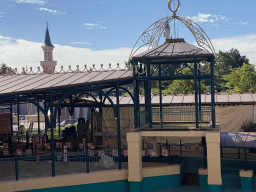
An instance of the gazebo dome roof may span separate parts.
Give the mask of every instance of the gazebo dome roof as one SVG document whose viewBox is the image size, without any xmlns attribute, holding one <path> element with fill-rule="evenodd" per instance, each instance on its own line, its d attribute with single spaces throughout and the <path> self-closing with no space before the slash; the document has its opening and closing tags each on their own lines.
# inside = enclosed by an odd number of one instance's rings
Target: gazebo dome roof
<svg viewBox="0 0 256 192">
<path fill-rule="evenodd" d="M 179 58 L 183 58 L 190 57 L 188 58 L 195 57 L 208 57 L 215 56 L 210 52 L 206 50 L 190 44 L 185 42 L 183 38 L 178 38 L 180 39 L 166 39 L 166 41 L 162 44 L 151 49 L 141 53 L 132 57 L 132 59 L 166 59 Z"/>
</svg>

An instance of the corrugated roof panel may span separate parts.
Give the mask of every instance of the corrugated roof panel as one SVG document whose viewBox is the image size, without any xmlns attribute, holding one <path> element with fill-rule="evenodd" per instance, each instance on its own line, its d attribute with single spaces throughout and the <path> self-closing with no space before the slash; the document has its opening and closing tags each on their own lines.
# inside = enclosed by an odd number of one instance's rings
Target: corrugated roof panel
<svg viewBox="0 0 256 192">
<path fill-rule="evenodd" d="M 28 90 L 32 90 L 37 89 L 37 87 L 47 82 L 52 81 L 55 77 L 56 79 L 56 75 L 61 75 L 59 74 L 42 74 L 37 76 L 45 76 L 48 78 L 45 78 L 39 81 L 36 81 L 29 86 L 30 87 L 24 86 L 24 89 L 25 87 L 24 91 Z"/>
<path fill-rule="evenodd" d="M 160 96 L 158 95 L 156 95 L 152 97 L 151 102 L 152 104 L 156 104 L 160 103 Z"/>
<path fill-rule="evenodd" d="M 46 74 L 44 75 L 39 75 L 36 79 L 32 79 L 28 81 L 26 81 L 26 85 L 22 88 L 21 89 L 17 89 L 17 91 L 25 91 L 33 89 L 31 88 L 36 84 L 34 83 L 40 82 L 45 79 L 49 79 L 47 78 L 51 76 L 51 74 Z"/>
<path fill-rule="evenodd" d="M 185 96 L 181 95 L 175 95 L 172 101 L 172 103 L 183 103 L 183 97 Z"/>
<path fill-rule="evenodd" d="M 223 103 L 228 102 L 228 98 L 227 94 L 217 94 L 216 97 L 217 95 L 217 100 L 218 102 Z"/>
<path fill-rule="evenodd" d="M 121 78 L 130 77 L 134 76 L 133 75 L 133 71 L 128 71 L 122 76 L 121 77 Z"/>
<path fill-rule="evenodd" d="M 161 50 L 167 46 L 167 44 L 165 43 L 162 44 L 157 46 L 151 49 L 137 55 L 134 57 L 139 57 L 150 56 L 148 57 L 152 56 L 155 56 L 159 54 L 159 51 L 157 50 Z"/>
<path fill-rule="evenodd" d="M 2 86 L 10 83 L 14 81 L 18 81 L 18 80 L 23 78 L 27 75 L 16 75 L 12 76 L 2 76 L 1 80 L 0 78 L 1 86 L 0 87 L 2 87 Z"/>
<path fill-rule="evenodd" d="M 204 103 L 206 102 L 206 94 L 201 94 L 201 102 Z"/>
<path fill-rule="evenodd" d="M 172 51 L 172 55 L 175 56 L 186 55 L 186 53 L 182 47 L 186 46 L 182 44 L 184 43 L 175 43 L 173 47 L 172 46 L 172 50 L 169 51 Z"/>
<path fill-rule="evenodd" d="M 206 95 L 206 101 L 204 102 L 208 103 L 211 103 L 211 95 Z M 216 100 L 215 99 L 215 101 L 216 101 Z"/>
<path fill-rule="evenodd" d="M 241 132 L 237 135 L 235 143 L 236 148 L 237 147 L 239 147 L 244 146 L 246 139 L 249 133 Z"/>
<path fill-rule="evenodd" d="M 227 134 L 228 133 L 220 133 L 220 146 L 225 146 L 225 138 Z"/>
<path fill-rule="evenodd" d="M 161 56 L 159 57 L 163 56 L 167 56 L 169 55 L 169 56 L 173 55 L 173 49 L 175 46 L 175 44 L 169 44 L 165 43 L 164 45 L 163 43 L 163 46 L 158 48 L 158 49 L 154 51 L 155 55 L 150 55 L 150 56 L 154 57 Z"/>
<path fill-rule="evenodd" d="M 235 133 L 220 133 L 220 146 L 223 147 L 249 147 L 256 147 L 256 133 L 246 132 L 239 132 Z"/>
<path fill-rule="evenodd" d="M 183 101 L 183 103 L 194 103 L 195 99 L 195 96 L 193 95 L 185 95 Z M 202 97 L 204 97 L 203 95 Z"/>
<path fill-rule="evenodd" d="M 105 79 L 106 78 L 115 72 L 111 71 L 107 71 L 105 72 L 106 71 L 103 72 L 99 75 L 95 76 L 95 77 L 87 81 L 89 82 L 93 82 L 104 81 Z"/>
<path fill-rule="evenodd" d="M 145 104 L 145 97 L 143 96 L 139 96 L 139 100 L 140 104 Z"/>
<path fill-rule="evenodd" d="M 256 101 L 256 94 L 253 94 L 252 97 L 253 101 Z"/>
<path fill-rule="evenodd" d="M 45 88 L 54 87 L 54 85 L 74 75 L 74 73 L 64 73 L 62 74 L 55 74 L 53 75 L 53 79 L 50 80 L 52 81 L 47 81 L 46 79 L 46 82 L 42 83 L 37 87 L 35 88 L 37 89 L 41 89 Z"/>
<path fill-rule="evenodd" d="M 251 133 L 247 136 L 246 141 L 244 147 L 254 147 L 254 146 L 256 139 L 256 135 Z"/>
<path fill-rule="evenodd" d="M 17 81 L 11 81 L 10 79 L 10 83 L 9 83 L 5 85 L 0 87 L 0 93 L 2 93 L 2 92 L 6 93 L 14 91 L 18 88 L 18 89 L 23 87 L 26 86 L 26 81 L 31 80 L 29 79 L 33 79 L 39 76 L 37 75 L 25 75 L 27 76 L 23 75 L 25 76 L 21 79 Z"/>
<path fill-rule="evenodd" d="M 123 96 L 121 100 L 120 99 L 120 104 L 127 105 L 125 104 L 129 104 L 130 100 L 133 104 L 132 98 L 131 100 L 131 97 Z"/>
<path fill-rule="evenodd" d="M 230 94 L 228 95 L 229 99 L 229 102 L 240 102 L 241 100 L 239 94 Z"/>
<path fill-rule="evenodd" d="M 212 53 L 200 48 L 185 42 L 184 39 L 172 39 L 168 40 L 162 44 L 156 47 L 139 54 L 133 57 L 133 59 L 140 58 L 154 57 L 152 58 L 168 56 L 171 57 L 183 56 L 188 55 L 186 56 L 195 55 L 199 55 L 197 56 L 206 55 L 212 55 Z"/>
<path fill-rule="evenodd" d="M 71 85 L 80 84 L 88 82 L 88 81 L 96 76 L 100 75 L 102 73 L 100 72 L 90 72 L 90 73 L 83 77 L 83 78 L 76 80 L 69 84 Z"/>
<path fill-rule="evenodd" d="M 131 105 L 134 105 L 134 103 L 132 99 L 128 100 L 129 101 L 125 104 Z M 130 98 L 129 96 L 128 98 Z"/>
<path fill-rule="evenodd" d="M 68 85 L 77 80 L 83 78 L 88 74 L 90 73 L 88 72 L 84 72 L 82 73 L 74 73 L 74 75 L 69 77 L 69 78 L 62 80 L 64 81 L 59 82 L 53 86 L 63 86 Z"/>
<path fill-rule="evenodd" d="M 111 74 L 107 77 L 104 79 L 107 80 L 116 79 L 122 77 L 124 75 L 126 75 L 124 74 L 128 72 L 126 71 L 115 71 L 115 72 Z"/>
<path fill-rule="evenodd" d="M 241 102 L 251 102 L 252 100 L 252 95 L 249 93 L 243 93 L 245 94 L 240 94 L 241 100 Z"/>
<path fill-rule="evenodd" d="M 173 99 L 174 95 L 165 95 L 167 96 L 163 96 L 162 101 L 162 103 L 167 104 L 171 104 Z"/>
<path fill-rule="evenodd" d="M 236 139 L 237 133 L 228 133 L 225 137 L 225 141 L 224 146 L 233 147 L 235 145 L 235 141 Z"/>
</svg>

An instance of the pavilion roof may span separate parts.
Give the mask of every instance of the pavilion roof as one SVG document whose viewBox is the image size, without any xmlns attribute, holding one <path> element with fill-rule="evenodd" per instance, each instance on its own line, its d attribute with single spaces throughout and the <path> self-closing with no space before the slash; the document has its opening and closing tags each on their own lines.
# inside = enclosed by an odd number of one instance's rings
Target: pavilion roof
<svg viewBox="0 0 256 192">
<path fill-rule="evenodd" d="M 58 88 L 68 88 L 81 85 L 89 85 L 97 83 L 106 84 L 111 81 L 121 80 L 129 78 L 132 78 L 133 74 L 132 70 L 108 70 L 106 71 L 96 71 L 74 72 L 67 72 L 48 74 L 40 73 L 42 74 L 28 74 L 6 75 L 0 75 L 0 80 L 1 84 L 0 89 L 0 95 L 21 94 L 28 92 L 48 90 Z"/>
<path fill-rule="evenodd" d="M 256 102 L 256 93 L 231 93 L 233 94 L 228 93 L 230 94 L 215 94 L 215 104 L 218 105 L 227 105 L 246 104 L 255 104 Z M 162 98 L 162 102 L 164 106 L 173 105 L 194 105 L 195 103 L 195 96 L 192 94 L 187 94 L 175 95 L 172 94 L 168 95 L 163 95 Z M 133 105 L 133 102 L 130 96 L 120 96 L 119 98 L 120 102 L 119 100 L 120 105 Z M 202 94 L 201 97 L 201 101 L 203 105 L 211 104 L 211 95 L 209 94 Z M 159 105 L 159 101 L 160 97 L 159 95 L 152 95 L 151 97 L 152 105 Z M 139 98 L 141 106 L 145 104 L 145 101 L 144 96 L 141 95 Z M 113 96 L 111 96 L 112 101 L 116 104 L 116 98 Z M 110 104 L 109 101 L 106 100 L 106 104 Z"/>
<path fill-rule="evenodd" d="M 181 39 L 168 39 L 162 44 L 144 52 L 132 57 L 132 59 L 147 59 L 145 58 L 154 59 L 168 58 L 187 57 L 195 57 L 197 56 L 204 57 L 214 56 L 213 54 L 206 50 L 190 44 L 185 42 L 184 39 L 180 38 Z"/>
</svg>

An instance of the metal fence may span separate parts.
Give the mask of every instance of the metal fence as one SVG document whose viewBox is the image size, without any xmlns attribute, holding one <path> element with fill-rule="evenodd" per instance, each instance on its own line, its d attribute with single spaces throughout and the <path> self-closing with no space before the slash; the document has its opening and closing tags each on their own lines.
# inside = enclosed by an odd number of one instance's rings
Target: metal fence
<svg viewBox="0 0 256 192">
<path fill-rule="evenodd" d="M 167 126 L 166 127 L 171 125 L 171 126 L 176 128 L 195 127 L 196 125 L 196 115 L 195 108 L 193 107 L 164 107 L 161 112 L 159 108 L 152 108 L 152 121 L 154 125 L 154 127 L 159 127 L 157 126 L 161 125 L 161 127 Z M 198 111 L 198 119 L 199 127 L 202 128 L 206 128 L 211 127 L 211 123 L 212 117 L 211 107 L 203 106 L 202 108 L 201 106 L 201 111 Z M 138 112 L 138 118 L 139 126 L 142 127 L 146 127 L 148 124 L 149 115 L 148 110 L 144 109 Z"/>
<path fill-rule="evenodd" d="M 114 169 L 118 169 L 118 153 L 116 149 L 106 149 L 102 150 L 88 150 L 77 152 L 55 152 L 55 175 L 62 175 L 74 173 L 87 173 L 95 171 Z M 17 180 L 31 178 L 43 177 L 52 175 L 52 157 L 50 153 L 46 155 L 24 156 L 18 156 L 0 159 L 0 182 L 10 180 Z"/>
</svg>

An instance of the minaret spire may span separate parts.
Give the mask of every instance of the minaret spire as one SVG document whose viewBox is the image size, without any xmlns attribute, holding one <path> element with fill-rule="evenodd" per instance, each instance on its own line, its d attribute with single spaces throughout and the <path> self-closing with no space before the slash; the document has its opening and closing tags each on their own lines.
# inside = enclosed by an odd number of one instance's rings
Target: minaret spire
<svg viewBox="0 0 256 192">
<path fill-rule="evenodd" d="M 46 22 L 46 30 L 45 41 L 45 45 L 49 46 L 53 46 L 51 43 L 51 41 L 48 28 L 48 22 Z"/>
<path fill-rule="evenodd" d="M 46 20 L 46 27 L 45 42 L 42 48 L 44 52 L 44 61 L 40 61 L 41 66 L 42 66 L 44 74 L 45 73 L 54 73 L 55 68 L 57 64 L 57 61 L 53 61 L 53 55 L 52 53 L 54 48 L 56 48 L 52 45 L 48 28 L 48 23 Z"/>
</svg>

